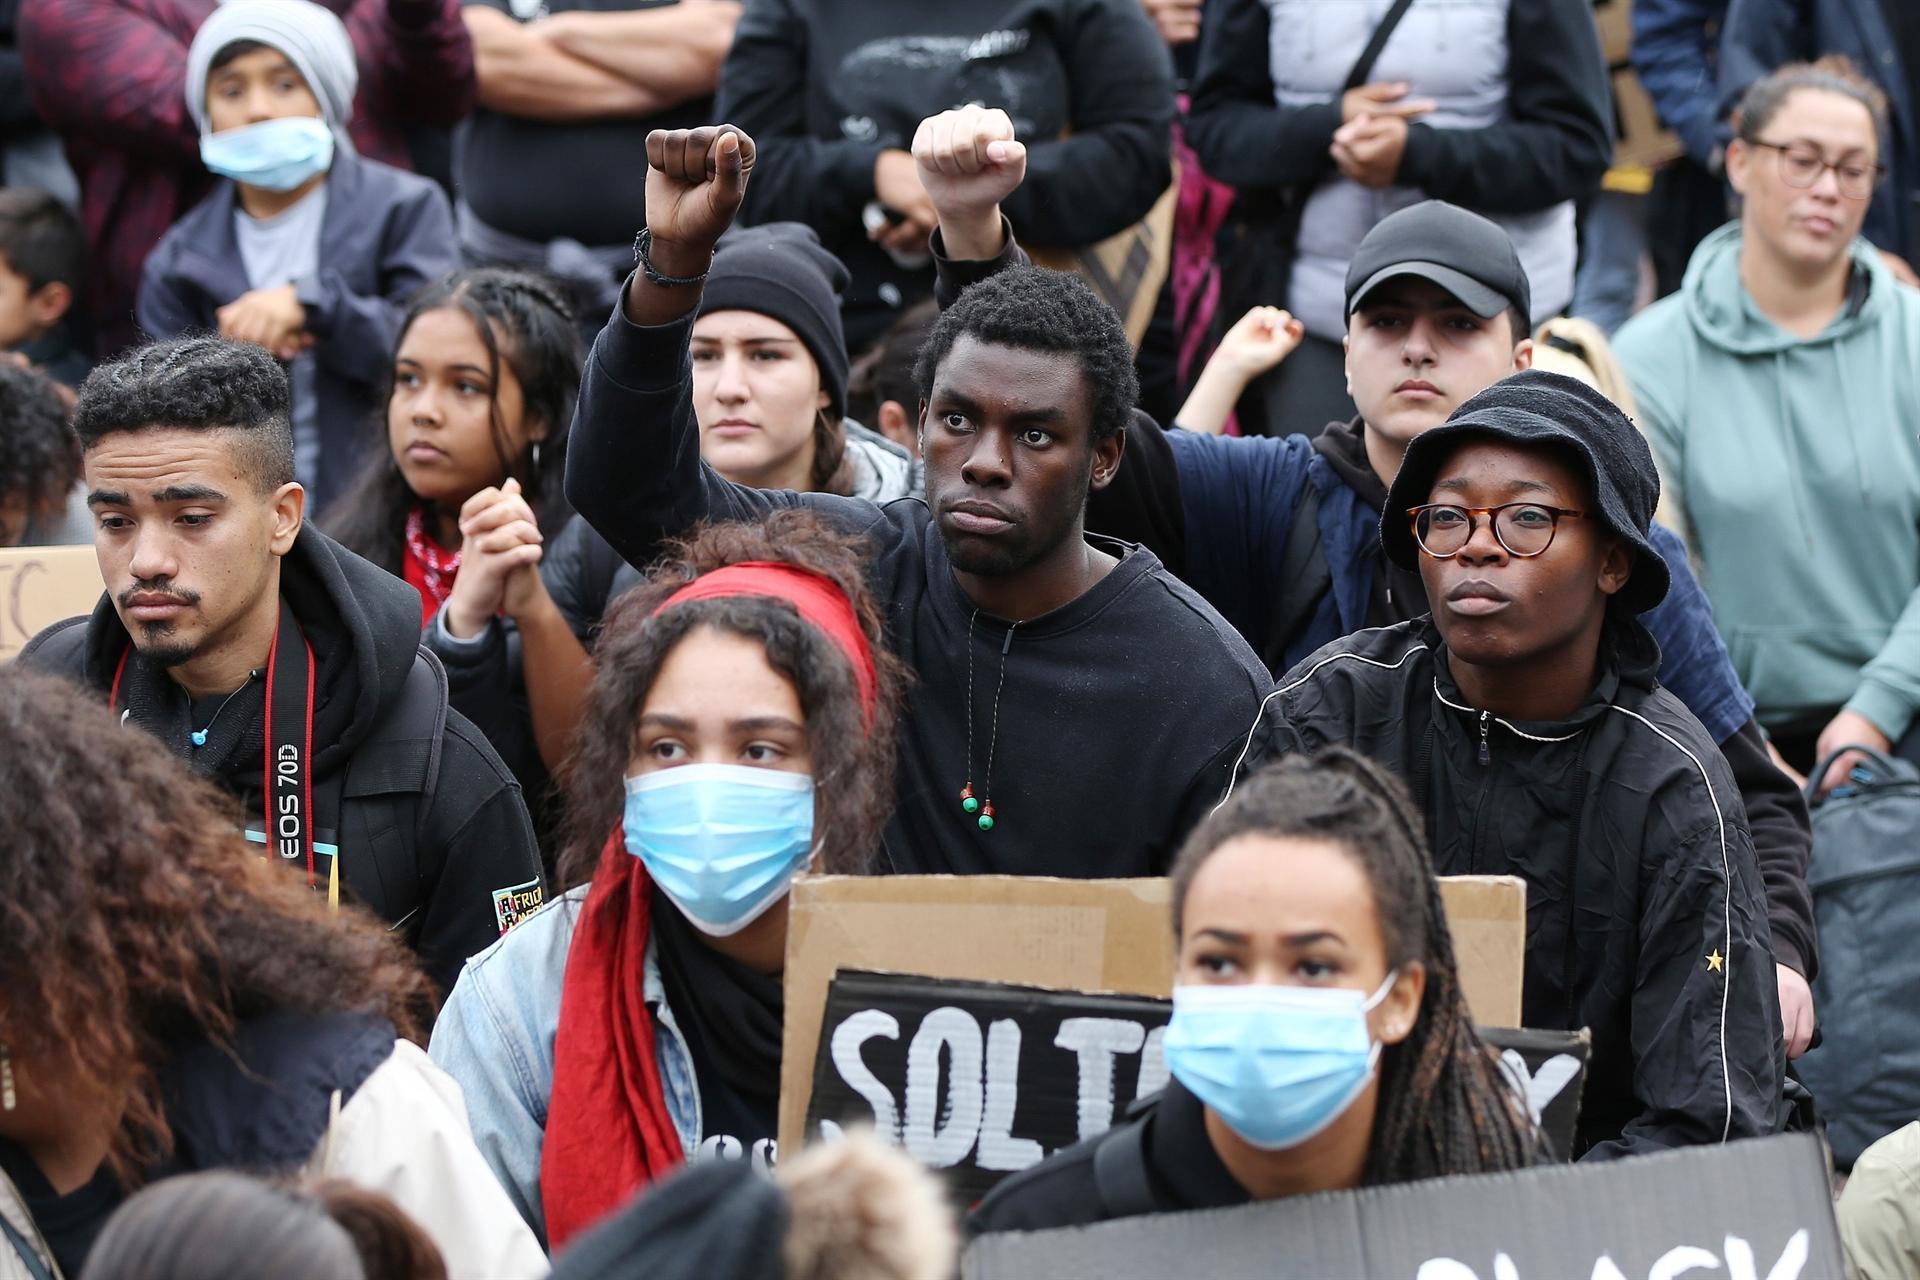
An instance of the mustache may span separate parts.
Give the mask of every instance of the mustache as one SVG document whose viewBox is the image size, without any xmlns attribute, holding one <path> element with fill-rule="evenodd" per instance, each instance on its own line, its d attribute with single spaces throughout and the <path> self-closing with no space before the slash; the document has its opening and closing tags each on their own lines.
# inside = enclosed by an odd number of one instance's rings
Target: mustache
<svg viewBox="0 0 1920 1280">
<path fill-rule="evenodd" d="M 176 603 L 190 607 L 198 605 L 201 600 L 200 593 L 186 589 L 176 589 L 170 585 L 170 579 L 163 578 L 151 580 L 137 580 L 116 596 L 117 603 L 123 608 L 131 607 L 132 598 L 137 595 L 161 595 Z"/>
</svg>

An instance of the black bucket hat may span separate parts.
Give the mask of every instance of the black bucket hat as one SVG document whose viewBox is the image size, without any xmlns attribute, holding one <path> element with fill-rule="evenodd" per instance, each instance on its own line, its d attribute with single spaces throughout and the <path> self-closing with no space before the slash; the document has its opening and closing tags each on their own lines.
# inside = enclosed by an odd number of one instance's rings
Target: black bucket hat
<svg viewBox="0 0 1920 1280">
<path fill-rule="evenodd" d="M 1405 511 L 1427 502 L 1441 463 L 1467 438 L 1486 438 L 1533 446 L 1554 446 L 1578 460 L 1594 496 L 1594 515 L 1634 550 L 1635 560 L 1628 583 L 1614 598 L 1635 615 L 1659 604 L 1671 585 L 1667 566 L 1650 541 L 1649 530 L 1660 492 L 1659 477 L 1648 443 L 1623 412 L 1597 390 L 1573 378 L 1532 369 L 1501 380 L 1459 406 L 1445 423 L 1419 434 L 1408 447 L 1383 509 L 1380 535 L 1386 555 L 1399 566 L 1416 571 L 1420 554 Z"/>
</svg>

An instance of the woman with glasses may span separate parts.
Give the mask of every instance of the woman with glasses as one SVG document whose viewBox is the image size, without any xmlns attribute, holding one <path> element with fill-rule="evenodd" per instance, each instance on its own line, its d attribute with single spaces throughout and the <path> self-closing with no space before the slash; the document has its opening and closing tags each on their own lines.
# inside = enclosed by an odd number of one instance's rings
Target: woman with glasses
<svg viewBox="0 0 1920 1280">
<path fill-rule="evenodd" d="M 1409 623 L 1358 632 L 1317 651 L 1281 680 L 1249 738 L 1248 761 L 1342 744 L 1369 756 L 1405 780 L 1421 809 L 1440 874 L 1513 874 L 1527 881 L 1523 1026 L 1592 1030 L 1593 1057 L 1578 1127 L 1575 1153 L 1594 1160 L 1773 1132 L 1781 1105 L 1784 1047 L 1762 882 L 1734 777 L 1708 731 L 1657 679 L 1658 651 L 1639 617 L 1667 594 L 1671 574 L 1649 535 L 1659 484 L 1648 445 L 1621 411 L 1591 386 L 1531 369 L 1496 383 L 1411 443 L 1386 498 L 1380 538 L 1388 559 L 1419 576 L 1433 613 Z"/>
<path fill-rule="evenodd" d="M 1785 68 L 1756 83 L 1744 96 L 1727 157 L 1727 176 L 1745 199 L 1741 219 L 1704 240 L 1691 261 L 1685 287 L 1624 326 L 1615 340 L 1649 433 L 1734 662 L 1781 757 L 1803 773 L 1845 746 L 1866 746 L 1920 760 L 1920 735 L 1912 735 L 1920 691 L 1920 294 L 1901 287 L 1860 231 L 1880 178 L 1887 125 L 1882 95 L 1841 60 Z M 1824 791 L 1844 779 L 1858 758 L 1842 754 L 1815 780 Z"/>
</svg>

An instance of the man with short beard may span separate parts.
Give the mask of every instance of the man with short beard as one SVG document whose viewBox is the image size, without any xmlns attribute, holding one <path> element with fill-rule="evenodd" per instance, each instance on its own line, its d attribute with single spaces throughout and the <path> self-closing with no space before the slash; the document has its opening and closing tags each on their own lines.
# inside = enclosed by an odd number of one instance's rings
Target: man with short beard
<svg viewBox="0 0 1920 1280">
<path fill-rule="evenodd" d="M 448 707 L 444 672 L 419 647 L 419 604 L 415 591 L 304 524 L 305 492 L 294 480 L 288 380 L 280 364 L 259 348 L 206 337 L 142 346 L 95 370 L 82 388 L 74 417 L 106 594 L 91 615 L 56 624 L 31 641 L 19 661 L 73 678 L 102 693 L 124 724 L 146 730 L 238 800 L 247 836 L 333 903 L 356 902 L 390 921 L 444 992 L 468 956 L 484 948 L 544 898 L 540 858 L 518 787 L 479 731 Z"/>
<path fill-rule="evenodd" d="M 869 543 L 871 581 L 886 610 L 890 641 L 916 672 L 902 726 L 895 815 L 884 842 L 891 871 L 1108 877 L 1164 874 L 1185 833 L 1222 795 L 1234 756 L 1271 678 L 1234 630 L 1144 548 L 1084 535 L 1087 495 L 1107 485 L 1119 463 L 1137 389 L 1130 347 L 1117 316 L 1077 277 L 1027 269 L 979 286 L 946 310 L 917 365 L 928 494 L 880 505 L 828 495 L 762 491 L 728 483 L 700 461 L 687 347 L 714 246 L 737 212 L 753 164 L 753 142 L 730 126 L 655 133 L 648 138 L 648 226 L 638 245 L 639 265 L 589 359 L 571 437 L 567 492 L 577 510 L 632 563 L 646 563 L 659 541 L 705 519 L 750 518 L 777 507 L 804 504 Z M 923 183 L 952 157 L 916 147 Z"/>
</svg>

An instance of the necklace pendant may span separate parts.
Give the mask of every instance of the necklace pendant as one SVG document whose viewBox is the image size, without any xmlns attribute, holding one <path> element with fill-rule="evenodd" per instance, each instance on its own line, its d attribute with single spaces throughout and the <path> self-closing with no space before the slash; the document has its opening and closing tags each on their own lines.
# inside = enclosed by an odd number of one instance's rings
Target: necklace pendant
<svg viewBox="0 0 1920 1280">
<path fill-rule="evenodd" d="M 190 738 L 193 746 L 197 748 L 205 745 L 208 739 L 208 730 L 204 729 L 200 729 L 191 731 Z"/>
</svg>

